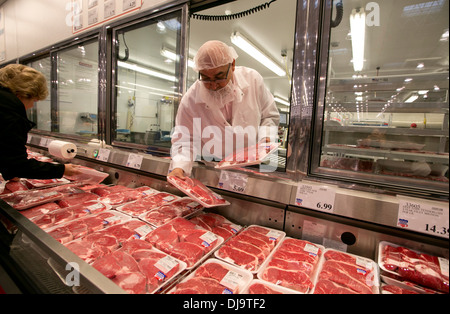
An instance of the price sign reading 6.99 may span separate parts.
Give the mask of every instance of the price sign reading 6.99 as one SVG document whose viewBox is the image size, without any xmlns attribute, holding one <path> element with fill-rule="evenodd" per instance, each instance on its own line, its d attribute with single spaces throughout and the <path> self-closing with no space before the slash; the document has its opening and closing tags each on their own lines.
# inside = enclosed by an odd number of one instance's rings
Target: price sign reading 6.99
<svg viewBox="0 0 450 314">
<path fill-rule="evenodd" d="M 296 201 L 296 205 L 301 206 L 307 208 L 318 210 L 330 213 L 334 212 L 335 189 L 326 186 L 313 184 L 308 184 L 300 183 L 297 188 Z"/>
</svg>

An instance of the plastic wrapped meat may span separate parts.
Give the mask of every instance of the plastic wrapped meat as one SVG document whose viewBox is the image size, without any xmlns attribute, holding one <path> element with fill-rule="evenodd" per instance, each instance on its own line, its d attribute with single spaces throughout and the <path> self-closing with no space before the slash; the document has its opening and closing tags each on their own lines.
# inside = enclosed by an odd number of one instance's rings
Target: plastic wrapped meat
<svg viewBox="0 0 450 314">
<path fill-rule="evenodd" d="M 209 207 L 229 205 L 229 203 L 216 193 L 213 192 L 197 179 L 189 178 L 184 179 L 184 180 L 174 176 L 168 176 L 167 178 L 168 182 L 172 184 L 181 191 L 197 201 L 205 207 Z"/>
<path fill-rule="evenodd" d="M 229 168 L 242 167 L 252 165 L 260 164 L 268 155 L 273 153 L 279 147 L 280 143 L 258 143 L 258 144 L 243 148 L 244 149 L 239 150 L 226 158 L 217 164 L 216 168 L 225 169 Z"/>
<path fill-rule="evenodd" d="M 123 212 L 132 216 L 137 217 L 157 207 L 162 206 L 171 202 L 178 199 L 179 197 L 169 193 L 164 192 L 160 192 L 155 194 L 141 198 L 135 201 L 124 205 L 117 208 L 117 210 Z"/>
<path fill-rule="evenodd" d="M 317 268 L 320 256 L 323 250 L 318 246 L 307 241 L 290 238 L 286 238 L 272 256 L 271 259 L 261 274 L 262 279 L 284 287 L 296 290 L 303 293 L 310 291 L 313 287 L 313 276 Z"/>
<path fill-rule="evenodd" d="M 13 207 L 18 210 L 22 210 L 37 206 L 43 204 L 56 201 L 62 199 L 64 196 L 64 194 L 53 190 L 29 190 L 27 191 L 14 193 L 14 194 L 4 197 L 3 200 Z"/>
<path fill-rule="evenodd" d="M 402 280 L 409 281 L 427 288 L 434 289 L 445 293 L 449 293 L 448 259 L 414 251 L 405 247 L 392 245 L 385 245 L 381 252 L 381 266 L 386 270 L 398 275 Z"/>
</svg>

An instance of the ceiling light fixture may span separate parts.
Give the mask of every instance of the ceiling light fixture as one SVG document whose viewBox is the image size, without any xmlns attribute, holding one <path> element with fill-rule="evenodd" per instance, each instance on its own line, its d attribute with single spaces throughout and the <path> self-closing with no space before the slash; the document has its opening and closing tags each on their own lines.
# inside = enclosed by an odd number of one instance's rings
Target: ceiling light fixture
<svg viewBox="0 0 450 314">
<path fill-rule="evenodd" d="M 365 20 L 366 16 L 364 10 L 361 8 L 352 10 L 352 14 L 350 16 L 350 21 L 351 37 L 352 45 L 353 65 L 354 71 L 359 72 L 363 69 L 364 61 L 365 37 Z"/>
<path fill-rule="evenodd" d="M 128 63 L 126 62 L 118 61 L 118 66 L 124 68 L 128 69 L 145 74 L 151 76 L 163 79 L 168 81 L 175 82 L 178 80 L 174 77 L 176 76 L 169 75 L 142 67 L 135 64 Z"/>
<path fill-rule="evenodd" d="M 238 32 L 234 32 L 231 36 L 231 40 L 233 44 L 237 46 L 269 69 L 281 77 L 286 76 L 286 71 L 263 53 L 263 52 Z"/>
<path fill-rule="evenodd" d="M 405 99 L 405 103 L 411 103 L 418 99 L 419 96 L 417 95 L 414 95 L 410 96 L 406 101 Z"/>
</svg>

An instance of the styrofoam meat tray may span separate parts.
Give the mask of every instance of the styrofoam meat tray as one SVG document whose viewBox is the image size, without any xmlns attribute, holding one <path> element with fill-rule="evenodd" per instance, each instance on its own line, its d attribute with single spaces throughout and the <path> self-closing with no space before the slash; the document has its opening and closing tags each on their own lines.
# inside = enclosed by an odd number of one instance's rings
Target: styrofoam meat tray
<svg viewBox="0 0 450 314">
<path fill-rule="evenodd" d="M 227 268 L 229 272 L 220 283 L 224 286 L 224 295 L 232 292 L 228 289 L 238 289 L 238 294 L 242 294 L 253 279 L 253 274 L 247 270 L 235 266 L 215 258 L 210 258 L 201 264 L 215 263 Z M 185 282 L 192 278 L 196 276 L 196 270 L 195 270 L 182 280 L 178 284 Z M 177 288 L 176 284 L 173 288 L 168 291 L 168 294 L 173 294 Z"/>
</svg>

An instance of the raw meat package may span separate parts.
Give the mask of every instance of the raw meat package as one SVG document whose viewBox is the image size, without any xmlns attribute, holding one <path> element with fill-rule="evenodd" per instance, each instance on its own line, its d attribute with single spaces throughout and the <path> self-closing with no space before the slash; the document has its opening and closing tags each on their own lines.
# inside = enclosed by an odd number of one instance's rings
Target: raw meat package
<svg viewBox="0 0 450 314">
<path fill-rule="evenodd" d="M 238 294 L 245 290 L 245 289 L 252 280 L 253 276 L 250 272 L 221 261 L 213 258 L 214 259 L 209 259 L 202 264 L 192 273 L 175 286 L 175 287 L 168 292 L 171 294 Z"/>
<path fill-rule="evenodd" d="M 37 188 L 43 188 L 66 184 L 70 183 L 70 181 L 64 178 L 59 178 L 61 179 L 23 179 L 26 184 L 30 189 Z"/>
<path fill-rule="evenodd" d="M 147 224 L 139 220 L 131 219 L 125 222 L 117 224 L 89 234 L 79 239 L 67 243 L 63 243 L 66 247 L 88 263 L 91 263 L 100 258 L 123 247 L 125 242 L 133 241 L 135 247 L 148 248 L 152 246 L 140 239 L 153 229 Z"/>
<path fill-rule="evenodd" d="M 143 214 L 148 212 L 153 209 L 168 204 L 173 201 L 174 201 L 180 198 L 175 195 L 169 193 L 163 192 L 158 192 L 158 193 L 143 197 L 137 200 L 121 206 L 115 208 L 119 211 L 129 215 L 133 217 L 137 218 Z"/>
<path fill-rule="evenodd" d="M 65 176 L 63 177 L 67 179 L 78 183 L 89 184 L 98 184 L 100 183 L 109 176 L 109 174 L 87 167 L 83 166 L 79 166 L 78 169 L 81 172 L 77 174 L 72 176 Z"/>
<path fill-rule="evenodd" d="M 319 270 L 317 281 L 313 290 L 313 294 L 379 294 L 379 273 L 377 264 L 372 260 L 359 256 L 330 249 L 326 249 L 321 258 L 319 265 Z"/>
<path fill-rule="evenodd" d="M 277 150 L 281 143 L 258 143 L 258 144 L 246 147 L 228 156 L 223 160 L 218 163 L 214 168 L 225 169 L 249 166 L 259 164 L 263 162 L 267 156 L 271 154 Z"/>
<path fill-rule="evenodd" d="M 260 268 L 283 239 L 285 235 L 285 233 L 281 231 L 257 225 L 251 225 L 246 228 L 229 240 L 214 253 L 216 257 L 225 261 L 241 267 L 255 274 L 259 271 Z"/>
<path fill-rule="evenodd" d="M 61 209 L 61 207 L 55 202 L 51 202 L 44 204 L 40 205 L 24 210 L 20 211 L 20 213 L 29 219 L 31 219 L 35 217 L 50 213 L 50 212 Z"/>
<path fill-rule="evenodd" d="M 388 242 L 383 241 L 379 243 L 378 262 L 381 269 L 385 271 L 398 276 L 403 281 L 410 282 L 425 288 L 430 288 L 445 293 L 449 293 L 449 262 L 446 258 L 435 256 L 420 252 Z"/>
<path fill-rule="evenodd" d="M 191 269 L 204 259 L 216 248 L 223 243 L 223 238 L 220 237 L 209 231 L 202 229 L 198 229 L 195 224 L 183 218 L 178 217 L 150 232 L 144 239 L 149 242 L 162 251 L 182 261 L 186 262 L 188 269 Z"/>
<path fill-rule="evenodd" d="M 7 194 L 12 193 L 19 191 L 25 191 L 29 189 L 26 185 L 24 181 L 22 180 L 17 181 L 13 181 L 9 180 L 10 181 L 5 181 L 3 194 Z"/>
<path fill-rule="evenodd" d="M 80 205 L 63 208 L 56 209 L 44 214 L 30 218 L 30 220 L 38 226 L 43 229 L 47 229 L 53 226 L 61 224 L 69 221 L 74 220 L 87 215 L 111 209 L 111 206 L 95 201 L 91 201 Z M 40 205 L 39 208 L 45 205 Z"/>
<path fill-rule="evenodd" d="M 13 194 L 8 194 L 8 196 L 2 197 L 4 201 L 14 208 L 18 210 L 23 210 L 40 205 L 50 202 L 53 202 L 61 199 L 65 196 L 63 193 L 53 190 L 45 189 L 47 190 L 33 190 L 23 191 L 17 192 Z"/>
<path fill-rule="evenodd" d="M 126 203 L 137 200 L 143 197 L 147 196 L 147 194 L 138 189 L 131 188 L 120 185 L 116 185 L 114 186 L 108 186 L 96 188 L 92 189 L 91 192 L 100 196 L 99 200 L 103 202 L 111 205 L 115 207 L 120 205 Z"/>
<path fill-rule="evenodd" d="M 82 192 L 84 193 L 75 193 L 68 195 L 64 196 L 61 200 L 57 201 L 57 203 L 61 208 L 68 207 L 81 204 L 92 201 L 98 201 L 100 197 L 96 194 L 87 192 Z"/>
<path fill-rule="evenodd" d="M 223 216 L 218 214 L 209 212 L 205 213 L 206 212 L 202 212 L 188 220 L 194 223 L 198 226 L 206 230 L 208 230 L 220 236 L 225 240 L 233 236 L 241 230 L 242 226 L 233 223 L 227 219 Z"/>
<path fill-rule="evenodd" d="M 140 215 L 139 218 L 157 227 L 162 225 L 177 217 L 185 217 L 203 208 L 203 206 L 197 202 L 190 198 L 183 198 L 171 202 L 166 205 L 163 205 L 150 210 Z"/>
<path fill-rule="evenodd" d="M 76 239 L 81 238 L 110 226 L 125 222 L 131 219 L 130 217 L 114 211 L 106 211 L 93 215 L 91 215 L 66 222 L 54 227 L 46 229 L 45 230 L 48 234 L 61 243 L 67 243 Z"/>
<path fill-rule="evenodd" d="M 224 199 L 219 195 L 211 190 L 202 183 L 199 180 L 187 177 L 184 180 L 174 176 L 168 176 L 167 181 L 172 184 L 178 189 L 192 198 L 197 201 L 205 207 L 210 208 L 208 207 L 223 206 L 230 205 L 230 203 Z"/>
<path fill-rule="evenodd" d="M 98 259 L 93 262 L 92 266 L 127 292 L 133 294 L 154 293 L 167 284 L 186 268 L 186 264 L 156 249 L 148 242 L 134 239 L 126 241 L 122 244 L 121 248 Z"/>
<path fill-rule="evenodd" d="M 323 246 L 317 245 L 304 240 L 289 238 L 284 238 L 267 263 L 261 269 L 258 273 L 258 278 L 265 281 L 290 289 L 303 293 L 309 293 L 313 288 L 313 283 L 318 267 L 320 258 L 324 250 Z"/>
<path fill-rule="evenodd" d="M 274 284 L 270 282 L 265 281 L 258 279 L 253 279 L 251 282 L 243 292 L 243 294 L 300 294 L 300 293 L 294 290 L 285 288 L 279 285 Z"/>
</svg>

